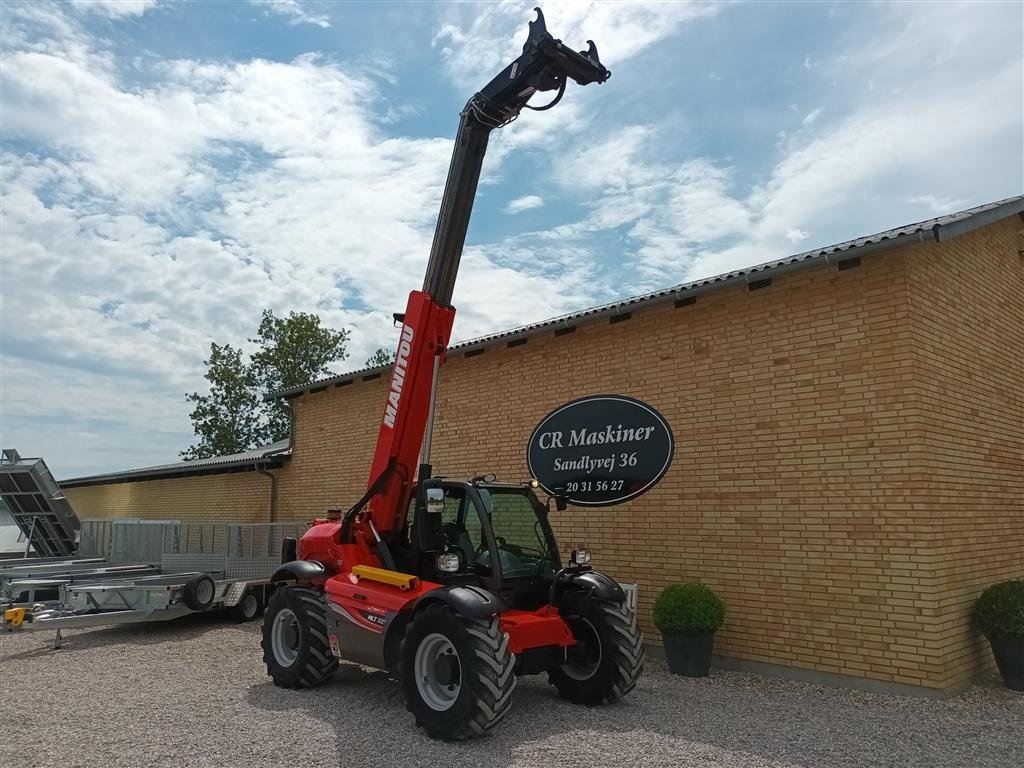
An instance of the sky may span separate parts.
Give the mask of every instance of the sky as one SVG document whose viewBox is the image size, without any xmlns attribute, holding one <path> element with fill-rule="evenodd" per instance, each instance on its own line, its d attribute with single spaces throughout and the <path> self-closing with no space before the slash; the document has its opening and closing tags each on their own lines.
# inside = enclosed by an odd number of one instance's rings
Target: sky
<svg viewBox="0 0 1024 768">
<path fill-rule="evenodd" d="M 460 110 L 470 96 L 519 54 L 535 3 L 390 3 L 386 2 L 89 0 L 8 2 L 2 4 L 0 291 L 0 443 L 46 459 L 57 479 L 173 461 L 193 440 L 184 393 L 204 389 L 203 362 L 211 341 L 246 346 L 263 310 L 317 312 L 327 325 L 351 331 L 350 355 L 334 372 L 357 369 L 374 349 L 398 343 L 391 317 L 422 282 Z M 605 84 L 569 88 L 556 109 L 530 113 L 492 135 L 455 292 L 455 342 L 1014 195 L 1024 191 L 1024 5 L 1018 2 L 820 3 L 573 2 L 545 6 L 548 30 L 579 50 L 592 38 L 613 77 Z"/>
</svg>

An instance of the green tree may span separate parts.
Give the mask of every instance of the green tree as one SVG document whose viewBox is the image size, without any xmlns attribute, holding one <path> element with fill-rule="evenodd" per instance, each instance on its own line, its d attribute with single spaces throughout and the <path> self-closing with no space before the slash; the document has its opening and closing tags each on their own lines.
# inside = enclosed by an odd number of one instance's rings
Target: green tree
<svg viewBox="0 0 1024 768">
<path fill-rule="evenodd" d="M 378 348 L 371 356 L 366 359 L 365 366 L 368 368 L 390 364 L 394 362 L 394 356 L 393 352 L 388 351 L 383 348 Z"/>
<path fill-rule="evenodd" d="M 260 397 L 252 370 L 242 359 L 241 351 L 230 346 L 211 343 L 210 356 L 204 363 L 207 367 L 205 377 L 210 384 L 208 395 L 193 392 L 186 395 L 186 400 L 195 405 L 190 415 L 198 442 L 180 454 L 186 461 L 235 453 L 252 448 L 265 437 L 265 429 L 260 416 Z"/>
<path fill-rule="evenodd" d="M 286 318 L 278 318 L 271 310 L 264 310 L 256 337 L 247 340 L 257 348 L 246 362 L 241 350 L 228 345 L 212 344 L 205 377 L 210 384 L 208 394 L 193 392 L 186 395 L 187 401 L 193 403 L 192 422 L 198 441 L 180 454 L 186 460 L 236 453 L 288 437 L 290 426 L 288 406 L 279 401 L 269 404 L 263 403 L 262 397 L 265 392 L 307 384 L 316 379 L 332 375 L 329 364 L 345 359 L 349 331 L 326 328 L 315 314 L 291 312 Z"/>
<path fill-rule="evenodd" d="M 287 318 L 277 318 L 271 310 L 264 310 L 256 337 L 248 340 L 259 348 L 251 357 L 251 367 L 258 382 L 264 391 L 271 391 L 303 385 L 320 378 L 334 375 L 328 366 L 347 357 L 346 346 L 350 332 L 334 330 L 323 326 L 319 317 L 315 314 L 290 312 Z M 288 437 L 290 426 L 289 408 L 284 402 L 276 401 L 270 404 L 266 414 L 267 432 L 270 442 Z"/>
</svg>

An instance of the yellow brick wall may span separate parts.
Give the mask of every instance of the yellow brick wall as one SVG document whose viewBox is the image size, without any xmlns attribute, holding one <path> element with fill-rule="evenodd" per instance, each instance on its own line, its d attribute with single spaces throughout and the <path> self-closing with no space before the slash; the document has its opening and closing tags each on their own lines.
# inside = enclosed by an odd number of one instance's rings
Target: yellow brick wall
<svg viewBox="0 0 1024 768">
<path fill-rule="evenodd" d="M 926 456 L 919 470 L 921 492 L 913 513 L 930 522 L 934 562 L 933 577 L 938 608 L 935 627 L 944 661 L 939 683 L 952 687 L 993 664 L 988 645 L 972 623 L 973 603 L 986 585 L 1006 579 L 1024 577 L 1024 256 L 1024 223 L 1015 217 L 946 243 L 917 251 L 907 261 L 916 394 L 919 406 Z"/>
<path fill-rule="evenodd" d="M 930 584 L 920 574 L 932 567 L 928 520 L 914 517 L 913 465 L 922 459 L 921 432 L 909 422 L 912 376 L 904 255 L 898 252 L 864 259 L 861 267 L 840 272 L 833 264 L 778 278 L 771 286 L 754 292 L 741 285 L 701 297 L 692 306 L 668 306 L 636 313 L 631 320 L 611 325 L 605 319 L 558 338 L 550 334 L 513 349 L 497 348 L 470 359 L 455 354 L 442 370 L 434 455 L 436 472 L 458 478 L 493 470 L 505 481 L 526 478 L 525 447 L 532 428 L 552 408 L 575 397 L 602 392 L 628 394 L 657 406 L 671 424 L 678 442 L 673 466 L 657 488 L 631 503 L 605 509 L 570 509 L 553 520 L 563 551 L 585 543 L 596 552 L 596 565 L 622 580 L 641 584 L 640 619 L 652 643 L 660 642 L 649 618 L 656 591 L 672 581 L 701 579 L 720 591 L 728 605 L 728 623 L 717 640 L 717 652 L 732 657 L 920 685 L 933 685 L 945 664 L 936 640 L 923 630 L 921 614 L 938 610 Z M 307 518 L 330 505 L 351 503 L 363 492 L 386 383 L 381 378 L 309 395 L 295 401 L 296 453 L 282 475 L 282 517 Z"/>
<path fill-rule="evenodd" d="M 170 519 L 184 521 L 264 522 L 269 519 L 270 481 L 266 476 L 251 471 L 245 472 L 66 488 L 64 492 L 79 519 L 102 518 L 125 518 Z"/>
<path fill-rule="evenodd" d="M 656 489 L 623 506 L 556 512 L 553 521 L 563 552 L 583 544 L 595 551 L 595 565 L 623 581 L 640 583 L 640 618 L 651 643 L 661 642 L 651 623 L 651 605 L 659 589 L 676 580 L 702 580 L 716 589 L 727 602 L 727 623 L 716 640 L 716 652 L 729 657 L 942 689 L 960 683 L 984 665 L 987 653 L 968 623 L 970 604 L 985 583 L 1021 573 L 1022 517 L 1022 282 L 1015 218 L 943 244 L 925 243 L 862 259 L 861 266 L 839 272 L 834 263 L 774 278 L 771 286 L 752 292 L 743 284 L 702 296 L 690 306 L 643 309 L 624 322 L 595 321 L 559 338 L 548 332 L 516 348 L 495 347 L 469 359 L 456 353 L 442 369 L 433 459 L 436 473 L 458 478 L 493 470 L 504 480 L 526 479 L 525 447 L 532 429 L 549 410 L 576 397 L 598 393 L 626 394 L 651 403 L 665 415 L 677 437 L 674 464 Z M 278 520 L 307 520 L 331 506 L 347 507 L 364 492 L 386 389 L 386 378 L 374 378 L 296 398 L 293 457 L 279 472 Z M 266 521 L 269 480 L 250 473 L 68 489 L 79 516 L 132 516 Z"/>
<path fill-rule="evenodd" d="M 279 491 L 279 519 L 308 520 L 330 507 L 346 509 L 362 496 L 367 486 L 373 452 L 383 411 L 387 381 L 384 376 L 292 400 L 294 412 L 294 430 L 292 458 L 282 470 Z"/>
</svg>

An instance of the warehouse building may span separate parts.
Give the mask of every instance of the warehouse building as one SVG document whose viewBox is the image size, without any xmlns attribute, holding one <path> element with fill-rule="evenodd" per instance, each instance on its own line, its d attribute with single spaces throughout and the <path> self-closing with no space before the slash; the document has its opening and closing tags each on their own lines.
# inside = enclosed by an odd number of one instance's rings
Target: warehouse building
<svg viewBox="0 0 1024 768">
<path fill-rule="evenodd" d="M 438 472 L 455 478 L 493 470 L 502 480 L 524 479 L 526 443 L 535 425 L 555 406 L 591 393 L 621 393 L 651 404 L 666 417 L 677 439 L 673 464 L 656 488 L 629 503 L 607 508 L 572 507 L 552 517 L 562 547 L 589 546 L 597 567 L 639 587 L 640 618 L 652 647 L 660 643 L 650 619 L 653 598 L 667 583 L 698 579 L 714 587 L 727 602 L 727 623 L 715 640 L 722 663 L 801 678 L 934 695 L 953 693 L 992 665 L 987 644 L 971 624 L 972 603 L 985 585 L 1024 573 L 1024 196 L 1014 198 L 468 342 L 453 347 L 441 374 L 433 459 Z M 292 441 L 234 456 L 71 480 L 61 483 L 79 516 L 255 521 L 308 519 L 335 505 L 345 507 L 363 494 L 385 394 L 386 367 L 346 374 L 273 395 L 289 400 L 294 414 Z"/>
</svg>

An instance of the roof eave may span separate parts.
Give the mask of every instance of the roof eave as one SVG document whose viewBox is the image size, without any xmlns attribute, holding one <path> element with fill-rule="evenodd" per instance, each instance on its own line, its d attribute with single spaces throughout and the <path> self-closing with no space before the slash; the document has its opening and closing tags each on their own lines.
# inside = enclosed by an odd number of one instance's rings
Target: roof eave
<svg viewBox="0 0 1024 768">
<path fill-rule="evenodd" d="M 533 337 L 560 327 L 574 326 L 637 309 L 651 308 L 685 297 L 707 294 L 732 285 L 750 282 L 753 274 L 760 279 L 802 270 L 823 263 L 838 262 L 855 256 L 869 256 L 918 242 L 945 242 L 1016 214 L 1024 215 L 1024 196 L 1017 196 L 996 203 L 984 210 L 971 209 L 950 216 L 953 220 L 890 236 L 884 232 L 809 251 L 803 257 L 796 255 L 658 291 L 651 294 L 633 297 L 540 322 L 456 344 L 448 351 L 470 352 L 521 339 Z M 263 401 L 289 399 L 346 385 L 359 379 L 368 380 L 378 378 L 393 367 L 391 363 L 264 394 Z M 907 228 L 898 227 L 886 232 Z"/>
<path fill-rule="evenodd" d="M 174 466 L 149 470 L 141 470 L 90 476 L 85 476 L 58 481 L 60 488 L 69 488 L 147 480 L 167 479 L 180 477 L 230 473 L 242 471 L 256 471 L 260 469 L 274 469 L 283 467 L 286 460 L 290 459 L 290 452 L 281 451 L 260 458 L 205 464 L 196 467 Z"/>
</svg>

